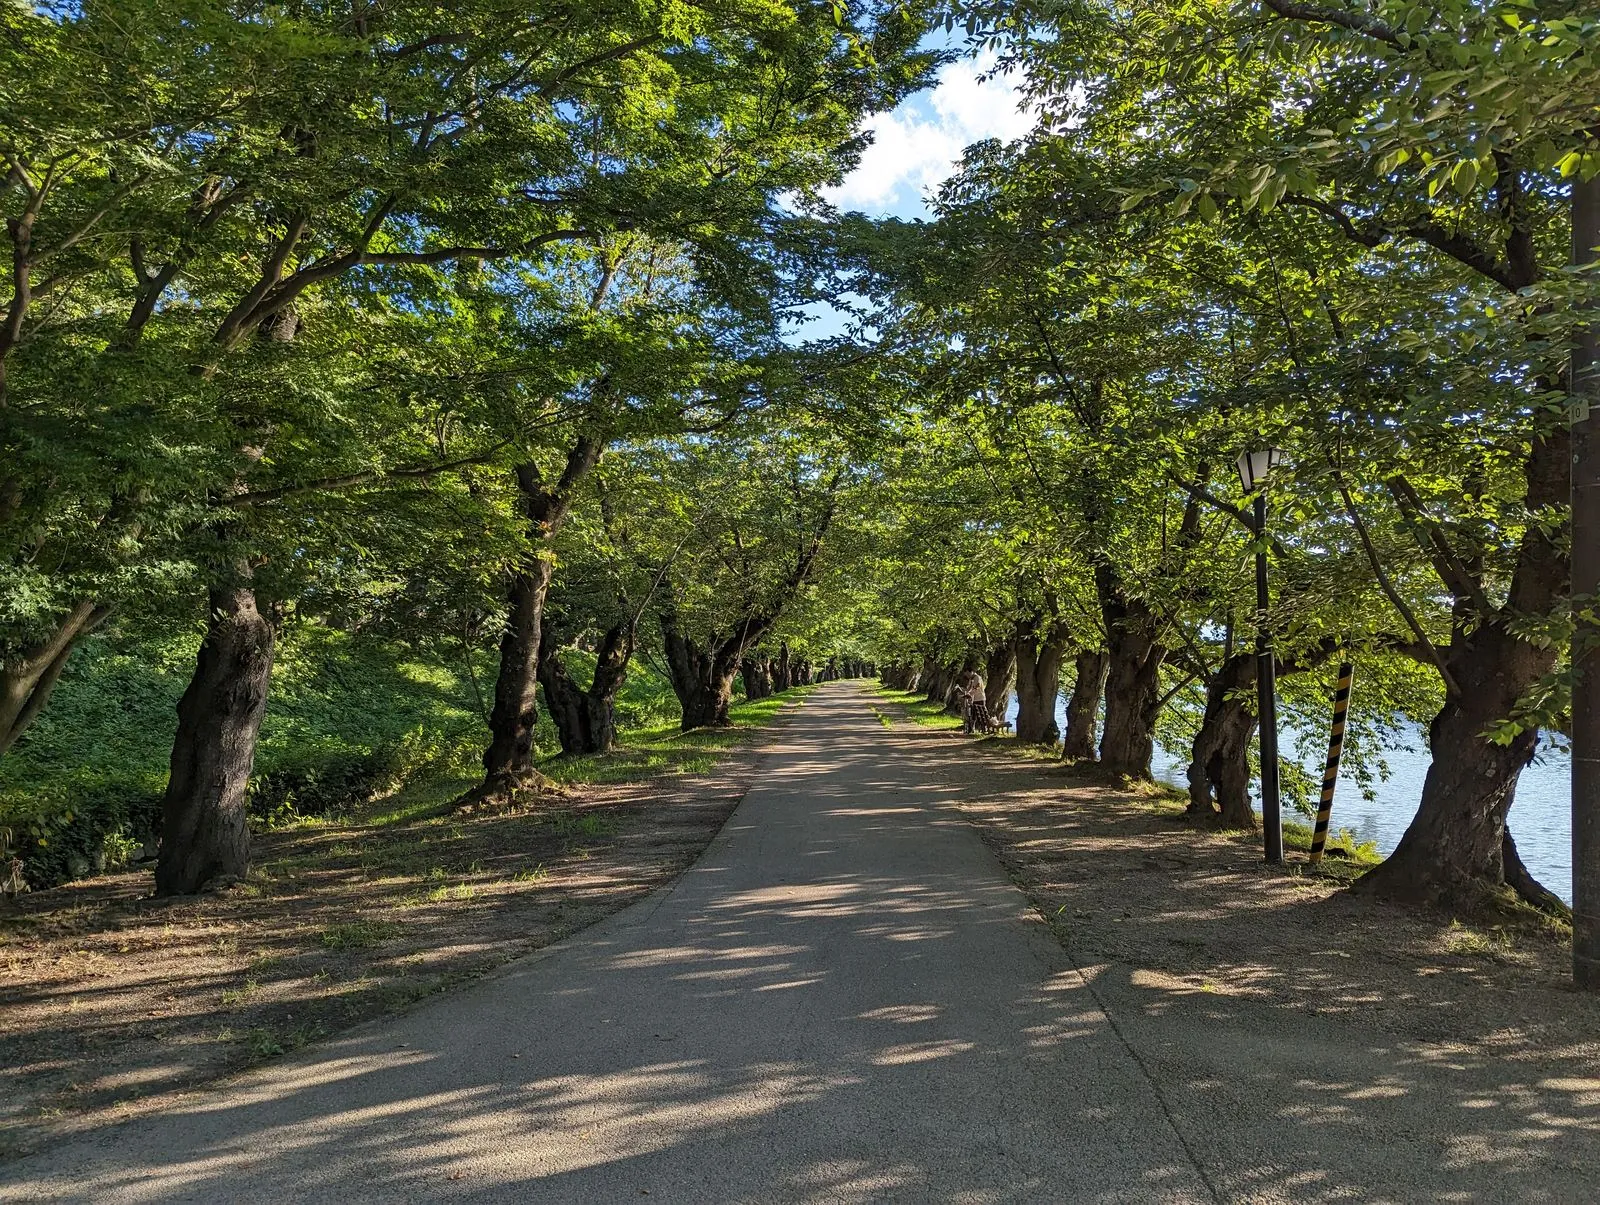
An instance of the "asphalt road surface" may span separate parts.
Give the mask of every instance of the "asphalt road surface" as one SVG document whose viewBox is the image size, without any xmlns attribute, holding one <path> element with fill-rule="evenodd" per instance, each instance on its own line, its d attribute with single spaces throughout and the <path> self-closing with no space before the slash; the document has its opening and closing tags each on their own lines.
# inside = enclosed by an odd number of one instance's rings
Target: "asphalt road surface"
<svg viewBox="0 0 1600 1205">
<path fill-rule="evenodd" d="M 0 1170 L 0 1198 L 83 1201 L 950 1202 L 1163 1202 L 1324 1199 L 1316 1169 L 1293 1168 L 1294 1139 L 1249 1116 L 1211 1117 L 1167 1102 L 1160 1051 L 1175 1035 L 1147 1017 L 1138 1034 L 1108 1018 L 1087 984 L 950 801 L 957 789 L 940 770 L 944 742 L 877 722 L 857 686 L 833 684 L 767 737 L 760 777 L 715 843 L 676 884 L 577 936 L 394 1021 L 372 1025 L 179 1107 L 75 1140 Z M 1438 1200 L 1428 1165 L 1384 1168 L 1384 1151 L 1352 1133 L 1335 1195 L 1344 1200 Z M 1261 1176 L 1237 1165 L 1219 1178 L 1213 1136 L 1259 1134 Z M 1558 1183 L 1530 1187 L 1526 1200 L 1567 1200 Z"/>
</svg>

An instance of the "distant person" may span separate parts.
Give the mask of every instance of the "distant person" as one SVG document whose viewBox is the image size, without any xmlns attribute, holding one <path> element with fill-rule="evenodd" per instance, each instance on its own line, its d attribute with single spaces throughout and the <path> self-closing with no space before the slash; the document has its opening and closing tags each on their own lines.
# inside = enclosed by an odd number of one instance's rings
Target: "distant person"
<svg viewBox="0 0 1600 1205">
<path fill-rule="evenodd" d="M 974 670 L 968 670 L 959 681 L 957 692 L 960 703 L 960 711 L 963 718 L 963 734 L 970 735 L 976 731 L 985 732 L 989 731 L 989 719 L 986 702 L 985 685 L 983 678 Z"/>
</svg>

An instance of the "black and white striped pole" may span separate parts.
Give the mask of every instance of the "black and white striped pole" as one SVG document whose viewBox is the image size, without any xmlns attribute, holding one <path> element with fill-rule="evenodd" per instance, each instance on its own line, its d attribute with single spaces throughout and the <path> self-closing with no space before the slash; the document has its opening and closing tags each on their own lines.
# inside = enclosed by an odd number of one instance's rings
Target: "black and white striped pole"
<svg viewBox="0 0 1600 1205">
<path fill-rule="evenodd" d="M 1353 674 L 1353 664 L 1346 662 L 1340 665 L 1333 703 L 1333 716 L 1328 753 L 1323 779 L 1320 799 L 1308 861 L 1312 866 L 1321 862 L 1325 848 L 1344 741 Z"/>
</svg>

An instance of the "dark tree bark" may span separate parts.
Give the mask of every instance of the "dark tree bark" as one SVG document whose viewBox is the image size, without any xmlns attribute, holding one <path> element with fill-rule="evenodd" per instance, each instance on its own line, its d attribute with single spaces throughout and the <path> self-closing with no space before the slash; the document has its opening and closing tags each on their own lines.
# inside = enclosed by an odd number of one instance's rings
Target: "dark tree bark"
<svg viewBox="0 0 1600 1205">
<path fill-rule="evenodd" d="M 195 672 L 178 705 L 179 723 L 171 754 L 170 773 L 163 805 L 163 829 L 156 871 L 156 895 L 180 895 L 223 886 L 243 878 L 249 869 L 250 841 L 246 812 L 248 784 L 260 725 L 265 714 L 275 642 L 274 626 L 260 611 L 245 574 L 244 583 L 210 590 L 207 632 L 199 652 Z"/>
<path fill-rule="evenodd" d="M 508 590 L 508 614 L 500 651 L 500 663 L 489 722 L 491 740 L 484 754 L 484 783 L 471 797 L 510 795 L 533 772 L 533 738 L 536 722 L 540 637 L 544 606 L 552 577 L 551 544 L 571 509 L 577 486 L 597 464 L 604 449 L 604 440 L 586 433 L 578 437 L 568 454 L 563 473 L 554 486 L 547 482 L 534 462 L 520 464 L 514 469 L 524 516 L 529 526 L 532 548 L 525 561 L 513 571 Z"/>
<path fill-rule="evenodd" d="M 1003 718 L 1016 678 L 1016 651 L 1011 641 L 1005 641 L 991 647 L 987 652 L 984 669 L 985 689 L 985 701 L 990 717 Z"/>
<path fill-rule="evenodd" d="M 1537 524 L 1530 524 L 1523 534 L 1506 604 L 1468 632 L 1457 631 L 1443 660 L 1456 686 L 1430 725 L 1431 760 L 1418 811 L 1393 853 L 1354 885 L 1358 891 L 1390 898 L 1426 901 L 1467 910 L 1476 909 L 1501 888 L 1519 885 L 1507 878 L 1505 824 L 1521 771 L 1536 751 L 1537 731 L 1524 731 L 1504 745 L 1485 738 L 1485 731 L 1513 714 L 1521 697 L 1554 667 L 1556 650 L 1536 647 L 1509 631 L 1516 616 L 1547 614 L 1567 587 L 1567 563 L 1559 548 Z M 1569 445 L 1566 431 L 1535 440 L 1526 467 L 1526 504 L 1532 512 L 1558 507 L 1566 497 Z"/>
<path fill-rule="evenodd" d="M 965 702 L 957 693 L 970 674 L 976 673 L 980 658 L 976 652 L 967 652 L 959 666 L 951 668 L 949 676 L 949 684 L 946 691 L 944 709 L 947 714 L 962 716 L 965 710 Z"/>
<path fill-rule="evenodd" d="M 1258 725 L 1253 703 L 1258 661 L 1253 652 L 1240 652 L 1228 657 L 1207 684 L 1207 703 L 1201 725 L 1193 743 L 1188 776 L 1190 802 L 1186 813 L 1225 828 L 1254 829 L 1257 823 L 1250 799 L 1249 745 Z"/>
<path fill-rule="evenodd" d="M 1032 621 L 1020 625 L 1014 640 L 1018 712 L 1015 727 L 1017 739 L 1025 742 L 1050 745 L 1060 738 L 1060 730 L 1055 715 L 1055 705 L 1060 692 L 1060 672 L 1067 645 L 1067 633 L 1055 623 L 1037 615 Z"/>
<path fill-rule="evenodd" d="M 774 679 L 774 684 L 777 691 L 782 692 L 791 689 L 794 684 L 789 648 L 786 642 L 781 642 Z"/>
<path fill-rule="evenodd" d="M 748 657 L 741 662 L 740 672 L 743 678 L 747 700 L 755 700 L 767 697 L 772 694 L 771 684 L 764 658 Z"/>
<path fill-rule="evenodd" d="M 1096 581 L 1108 639 L 1108 668 L 1105 689 L 1105 718 L 1100 751 L 1101 766 L 1113 773 L 1141 779 L 1150 779 L 1155 725 L 1160 711 L 1159 672 L 1167 652 L 1158 642 L 1159 618 L 1144 600 L 1127 596 L 1113 567 L 1101 565 L 1096 571 Z"/>
<path fill-rule="evenodd" d="M 110 608 L 86 600 L 78 603 L 58 621 L 49 635 L 8 657 L 0 665 L 0 756 L 4 755 L 33 722 L 46 704 L 72 653 L 82 639 L 99 627 L 110 614 Z"/>
<path fill-rule="evenodd" d="M 1107 669 L 1107 657 L 1100 652 L 1079 652 L 1076 657 L 1074 685 L 1066 708 L 1066 728 L 1063 738 L 1063 759 L 1073 761 L 1094 761 L 1096 756 L 1098 716 Z"/>
<path fill-rule="evenodd" d="M 507 619 L 500 646 L 500 662 L 489 721 L 490 743 L 483 757 L 485 771 L 484 790 L 494 792 L 515 790 L 519 778 L 532 770 L 537 709 L 538 666 L 543 609 L 552 576 L 550 560 L 535 555 L 526 566 L 515 571 L 509 585 Z"/>
<path fill-rule="evenodd" d="M 719 638 L 714 634 L 704 646 L 682 632 L 675 610 L 669 606 L 662 609 L 660 619 L 664 650 L 672 686 L 681 706 L 681 730 L 728 726 L 733 685 L 743 645 L 734 637 Z"/>
<path fill-rule="evenodd" d="M 610 752 L 616 745 L 615 700 L 625 681 L 635 642 L 633 623 L 620 623 L 607 630 L 599 645 L 593 679 L 588 689 L 580 688 L 567 671 L 554 633 L 546 623 L 541 634 L 538 675 L 564 754 L 592 754 Z"/>
<path fill-rule="evenodd" d="M 932 671 L 924 675 L 922 683 L 927 701 L 948 708 L 961 670 L 960 665 L 950 665 L 936 662 Z"/>
<path fill-rule="evenodd" d="M 1249 794 L 1250 779 L 1249 748 L 1258 729 L 1256 679 L 1259 663 L 1254 651 L 1228 654 L 1220 668 L 1206 677 L 1207 701 L 1203 719 L 1192 746 L 1188 777 L 1190 802 L 1185 814 L 1220 827 L 1252 830 L 1258 825 Z M 1329 638 L 1309 650 L 1274 665 L 1279 681 L 1319 666 L 1341 649 L 1338 641 Z"/>
</svg>

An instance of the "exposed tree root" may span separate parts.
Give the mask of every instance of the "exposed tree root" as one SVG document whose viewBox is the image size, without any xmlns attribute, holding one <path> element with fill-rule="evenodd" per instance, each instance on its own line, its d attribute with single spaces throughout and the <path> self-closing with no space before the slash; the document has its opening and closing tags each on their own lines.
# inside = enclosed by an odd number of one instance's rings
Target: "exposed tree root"
<svg viewBox="0 0 1600 1205">
<path fill-rule="evenodd" d="M 1563 901 L 1537 881 L 1521 860 L 1508 829 L 1502 837 L 1503 876 L 1498 882 L 1486 876 L 1445 878 L 1438 873 L 1427 873 L 1412 859 L 1398 860 L 1393 855 L 1350 885 L 1353 893 L 1390 902 L 1434 907 L 1464 917 L 1506 916 L 1525 904 L 1546 915 L 1569 920 L 1571 913 Z"/>
<path fill-rule="evenodd" d="M 1524 901 L 1539 911 L 1570 921 L 1572 911 L 1560 898 L 1540 883 L 1525 866 L 1520 857 L 1511 833 L 1508 827 L 1503 836 L 1503 855 L 1505 883 Z"/>
<path fill-rule="evenodd" d="M 528 769 L 520 772 L 493 775 L 455 800 L 451 807 L 454 811 L 467 813 L 512 810 L 531 805 L 541 799 L 562 799 L 571 797 L 567 789 L 536 770 Z"/>
</svg>

